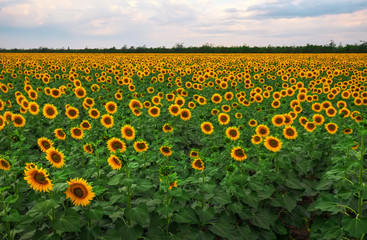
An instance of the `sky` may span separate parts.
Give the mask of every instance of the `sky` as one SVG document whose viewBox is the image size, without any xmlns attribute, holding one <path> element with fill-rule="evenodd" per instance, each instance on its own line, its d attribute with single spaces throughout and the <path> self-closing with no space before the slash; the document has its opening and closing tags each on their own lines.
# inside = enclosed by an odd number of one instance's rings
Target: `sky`
<svg viewBox="0 0 367 240">
<path fill-rule="evenodd" d="M 205 44 L 211 44 L 215 46 L 293 46 L 302 46 L 308 44 L 327 45 L 332 40 L 337 44 L 359 44 L 363 41 L 367 41 L 367 0 L 215 0 L 64 0 L 0 0 L 0 48 L 37 48 L 41 47 L 54 48 L 104 48 L 129 46 L 164 47 L 170 48 L 179 43 L 185 46 L 201 46 Z"/>
</svg>

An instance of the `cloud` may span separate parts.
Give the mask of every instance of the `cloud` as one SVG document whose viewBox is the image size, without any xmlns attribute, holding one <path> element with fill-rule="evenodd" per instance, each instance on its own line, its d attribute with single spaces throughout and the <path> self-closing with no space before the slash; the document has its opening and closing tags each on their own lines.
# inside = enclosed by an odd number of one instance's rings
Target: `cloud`
<svg viewBox="0 0 367 240">
<path fill-rule="evenodd" d="M 279 0 L 281 1 L 270 2 L 266 4 L 253 5 L 247 8 L 247 12 L 248 11 L 252 12 L 251 18 L 269 19 L 270 18 L 284 18 L 307 17 L 313 17 L 318 16 L 339 14 L 346 13 L 352 13 L 360 10 L 367 9 L 367 0 L 295 0 L 291 1 L 287 0 Z"/>
</svg>

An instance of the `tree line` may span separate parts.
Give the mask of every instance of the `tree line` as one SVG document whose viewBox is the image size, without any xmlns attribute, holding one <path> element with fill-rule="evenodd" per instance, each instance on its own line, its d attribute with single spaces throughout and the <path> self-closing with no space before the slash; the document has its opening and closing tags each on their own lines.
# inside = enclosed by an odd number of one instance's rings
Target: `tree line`
<svg viewBox="0 0 367 240">
<path fill-rule="evenodd" d="M 0 48 L 0 52 L 48 53 L 367 53 L 367 41 L 360 41 L 360 43 L 354 44 L 348 44 L 344 45 L 340 44 L 337 46 L 334 41 L 330 41 L 330 43 L 325 45 L 306 44 L 305 46 L 273 46 L 269 45 L 264 47 L 259 47 L 257 46 L 251 47 L 247 45 L 237 46 L 218 46 L 208 43 L 198 47 L 191 46 L 186 48 L 182 43 L 176 43 L 172 48 L 166 48 L 165 46 L 157 47 L 152 47 L 140 46 L 136 47 L 132 46 L 129 47 L 125 45 L 120 48 L 113 47 L 109 48 L 89 48 L 87 47 L 83 49 L 57 48 L 51 48 L 43 47 L 27 49 L 14 48 L 10 49 Z"/>
</svg>

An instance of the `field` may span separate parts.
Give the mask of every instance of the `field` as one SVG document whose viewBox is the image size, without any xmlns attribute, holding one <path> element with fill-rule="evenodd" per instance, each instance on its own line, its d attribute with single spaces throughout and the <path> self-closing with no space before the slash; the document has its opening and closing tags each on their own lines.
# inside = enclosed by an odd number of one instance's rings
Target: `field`
<svg viewBox="0 0 367 240">
<path fill-rule="evenodd" d="M 0 232 L 2 239 L 361 239 L 367 234 L 367 188 L 366 184 L 367 156 L 367 54 L 122 54 L 38 54 L 2 53 L 0 57 Z"/>
</svg>

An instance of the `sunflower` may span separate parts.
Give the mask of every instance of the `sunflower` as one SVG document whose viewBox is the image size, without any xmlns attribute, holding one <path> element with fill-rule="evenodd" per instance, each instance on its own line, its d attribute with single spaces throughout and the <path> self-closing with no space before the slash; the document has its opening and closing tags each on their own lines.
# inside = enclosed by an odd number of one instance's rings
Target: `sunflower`
<svg viewBox="0 0 367 240">
<path fill-rule="evenodd" d="M 317 125 L 321 125 L 323 124 L 325 119 L 324 119 L 323 115 L 319 114 L 314 114 L 312 117 L 314 121 L 315 124 Z"/>
<path fill-rule="evenodd" d="M 264 139 L 260 136 L 256 134 L 255 134 L 253 135 L 252 136 L 251 141 L 252 143 L 258 145 L 256 144 L 260 144 L 263 140 Z"/>
<path fill-rule="evenodd" d="M 135 137 L 135 131 L 134 127 L 131 127 L 133 126 L 126 124 L 128 125 L 124 125 L 121 129 L 121 134 L 124 139 L 129 140 L 133 140 Z"/>
<path fill-rule="evenodd" d="M 91 200 L 95 197 L 95 193 L 93 191 L 92 193 L 92 188 L 87 182 L 87 181 L 81 178 L 74 178 L 66 182 L 70 185 L 69 186 L 65 193 L 67 199 L 70 198 L 74 205 L 81 206 L 85 206 L 89 204 Z"/>
<path fill-rule="evenodd" d="M 175 181 L 171 183 L 170 182 L 168 190 L 170 190 L 174 187 L 177 187 L 177 181 Z"/>
<path fill-rule="evenodd" d="M 240 132 L 239 132 L 237 127 L 228 127 L 226 131 L 226 134 L 227 138 L 232 139 L 230 140 L 235 140 L 239 139 L 240 135 Z"/>
<path fill-rule="evenodd" d="M 286 139 L 296 139 L 298 135 L 298 133 L 296 129 L 292 126 L 286 126 L 283 130 L 283 134 Z"/>
<path fill-rule="evenodd" d="M 232 148 L 231 153 L 231 157 L 235 159 L 237 161 L 242 161 L 248 158 L 247 157 L 247 156 L 242 148 L 238 146 L 239 147 L 236 147 Z"/>
<path fill-rule="evenodd" d="M 165 124 L 162 128 L 163 132 L 172 132 L 173 131 L 173 127 L 169 124 Z"/>
<path fill-rule="evenodd" d="M 77 87 L 76 89 L 75 87 L 75 92 L 74 92 L 77 98 L 84 98 L 86 95 L 86 90 L 82 87 Z"/>
<path fill-rule="evenodd" d="M 162 146 L 161 148 L 160 146 L 160 151 L 164 156 L 168 157 L 172 155 L 171 147 L 167 146 Z"/>
<path fill-rule="evenodd" d="M 84 130 L 90 130 L 92 126 L 91 125 L 89 122 L 90 121 L 85 120 L 84 119 L 80 125 L 80 127 Z"/>
<path fill-rule="evenodd" d="M 71 135 L 73 138 L 81 140 L 83 138 L 84 134 L 83 130 L 82 129 L 78 127 L 73 127 L 75 128 L 70 129 Z"/>
<path fill-rule="evenodd" d="M 281 104 L 279 100 L 273 100 L 271 104 L 272 108 L 279 108 Z"/>
<path fill-rule="evenodd" d="M 199 157 L 199 155 L 198 151 L 194 150 L 191 150 L 190 152 L 190 156 L 191 158 L 195 158 Z"/>
<path fill-rule="evenodd" d="M 149 116 L 150 115 L 152 117 L 158 117 L 160 114 L 161 109 L 159 107 L 155 106 L 151 107 L 148 109 Z"/>
<path fill-rule="evenodd" d="M 312 110 L 316 112 L 319 112 L 323 109 L 321 104 L 319 103 L 313 103 L 312 106 Z"/>
<path fill-rule="evenodd" d="M 26 163 L 25 170 L 26 171 L 34 169 L 36 167 L 36 163 L 35 165 L 32 161 L 31 163 Z"/>
<path fill-rule="evenodd" d="M 53 147 L 53 142 L 50 140 L 44 137 L 40 137 L 42 138 L 39 138 L 37 142 L 39 146 L 41 151 L 44 152 L 46 152 L 49 148 Z"/>
<path fill-rule="evenodd" d="M 218 115 L 219 114 L 219 110 L 215 109 L 212 109 L 211 114 L 214 115 Z"/>
<path fill-rule="evenodd" d="M 304 126 L 304 128 L 307 130 L 305 131 L 312 132 L 316 129 L 316 124 L 313 122 L 307 122 Z"/>
<path fill-rule="evenodd" d="M 143 152 L 147 151 L 149 147 L 148 146 L 147 142 L 145 141 L 136 141 L 133 146 L 134 146 L 135 151 L 139 152 Z"/>
<path fill-rule="evenodd" d="M 205 166 L 204 167 L 204 162 L 199 158 L 195 159 L 192 163 L 192 167 L 195 169 L 200 170 L 198 171 L 203 171 Z"/>
<path fill-rule="evenodd" d="M 54 133 L 56 138 L 60 140 L 65 140 L 66 136 L 65 132 L 60 128 L 56 129 L 55 128 Z"/>
<path fill-rule="evenodd" d="M 33 189 L 37 191 L 44 192 L 48 192 L 52 190 L 53 186 L 50 179 L 48 177 L 47 171 L 41 167 L 42 168 L 38 168 L 37 166 L 33 166 L 35 167 L 28 169 L 30 170 L 25 170 L 25 176 L 24 178 L 30 186 Z"/>
<path fill-rule="evenodd" d="M 107 113 L 112 114 L 116 113 L 117 109 L 117 104 L 115 102 L 111 101 L 109 102 L 108 102 L 105 104 L 105 108 L 107 112 Z"/>
<path fill-rule="evenodd" d="M 121 153 L 122 152 L 126 151 L 126 144 L 121 140 L 117 138 L 114 137 L 110 139 L 107 142 L 107 147 L 109 151 L 115 153 L 119 148 Z"/>
<path fill-rule="evenodd" d="M 100 111 L 99 113 L 98 109 L 92 108 L 90 109 L 89 109 L 88 113 L 90 117 L 94 119 L 98 119 L 100 116 Z"/>
<path fill-rule="evenodd" d="M 256 134 L 262 137 L 265 137 L 269 135 L 270 133 L 270 132 L 269 128 L 265 125 L 261 124 L 262 125 L 258 125 L 255 130 Z"/>
<path fill-rule="evenodd" d="M 101 124 L 106 128 L 112 128 L 114 124 L 114 120 L 113 116 L 112 116 L 108 114 L 104 114 L 104 116 L 103 114 L 100 120 Z"/>
<path fill-rule="evenodd" d="M 29 109 L 28 107 L 29 112 L 33 115 L 37 115 L 40 111 L 39 106 L 36 102 L 30 102 L 29 105 Z"/>
<path fill-rule="evenodd" d="M 10 165 L 8 161 L 0 157 L 0 169 L 8 171 L 9 169 L 10 171 Z"/>
<path fill-rule="evenodd" d="M 344 129 L 343 133 L 347 135 L 353 133 L 353 129 L 349 128 L 345 128 L 347 129 Z"/>
<path fill-rule="evenodd" d="M 212 95 L 211 100 L 213 103 L 217 104 L 221 102 L 222 100 L 222 98 L 220 94 L 216 93 Z"/>
<path fill-rule="evenodd" d="M 64 166 L 65 165 L 64 154 L 60 151 L 59 150 L 54 148 L 53 146 L 46 151 L 46 159 L 51 163 L 53 167 L 58 168 L 60 168 Z"/>
<path fill-rule="evenodd" d="M 65 114 L 69 119 L 73 120 L 79 117 L 79 111 L 78 109 L 71 106 L 70 105 L 67 109 L 66 107 Z"/>
<path fill-rule="evenodd" d="M 107 161 L 108 161 L 108 163 L 112 168 L 112 169 L 116 170 L 120 170 L 122 166 L 122 162 L 121 161 L 116 155 L 112 154 L 111 154 Z"/>
<path fill-rule="evenodd" d="M 188 121 L 191 117 L 191 111 L 189 109 L 183 108 L 180 110 L 180 118 L 185 121 Z"/>
<path fill-rule="evenodd" d="M 230 121 L 230 116 L 228 114 L 224 113 L 220 113 L 218 116 L 218 122 L 222 125 L 227 125 Z"/>
<path fill-rule="evenodd" d="M 328 117 L 334 117 L 337 113 L 337 111 L 334 107 L 330 107 L 326 109 L 325 110 Z"/>
<path fill-rule="evenodd" d="M 46 118 L 50 119 L 54 119 L 58 114 L 57 108 L 52 104 L 45 104 L 43 108 L 43 114 Z"/>
<path fill-rule="evenodd" d="M 350 110 L 346 108 L 342 108 L 339 110 L 339 114 L 343 116 L 345 118 L 350 116 Z"/>
<path fill-rule="evenodd" d="M 203 122 L 201 125 L 201 129 L 203 133 L 209 135 L 213 133 L 214 129 L 213 125 L 209 122 Z"/>
<path fill-rule="evenodd" d="M 282 142 L 278 138 L 271 136 L 267 136 L 264 141 L 264 145 L 267 149 L 271 151 L 276 152 L 280 151 L 280 150 L 282 146 Z"/>
<path fill-rule="evenodd" d="M 143 104 L 138 100 L 136 99 L 132 99 L 129 103 L 129 108 L 132 109 L 139 108 L 139 109 L 143 108 Z"/>
<path fill-rule="evenodd" d="M 252 119 L 248 122 L 249 126 L 253 127 L 257 126 L 257 121 L 253 119 Z"/>
<path fill-rule="evenodd" d="M 334 123 L 329 123 L 325 125 L 325 129 L 326 129 L 328 133 L 333 134 L 335 134 L 336 133 L 338 129 L 338 125 Z"/>
<path fill-rule="evenodd" d="M 303 116 L 299 118 L 299 121 L 302 126 L 306 126 L 305 125 L 308 121 L 309 120 L 305 117 Z"/>
<path fill-rule="evenodd" d="M 278 115 L 273 116 L 272 121 L 273 125 L 277 127 L 279 127 L 283 125 L 285 121 L 285 119 L 283 115 L 276 114 Z"/>
<path fill-rule="evenodd" d="M 26 120 L 23 116 L 24 115 L 17 114 L 13 114 L 12 117 L 13 125 L 16 127 L 21 127 L 25 126 Z"/>
<path fill-rule="evenodd" d="M 83 147 L 83 150 L 87 153 L 92 154 L 94 150 L 92 145 L 88 143 L 89 144 L 85 144 Z"/>
<path fill-rule="evenodd" d="M 169 106 L 169 113 L 174 116 L 178 116 L 180 113 L 180 106 L 176 105 L 177 104 L 173 104 Z"/>
</svg>

